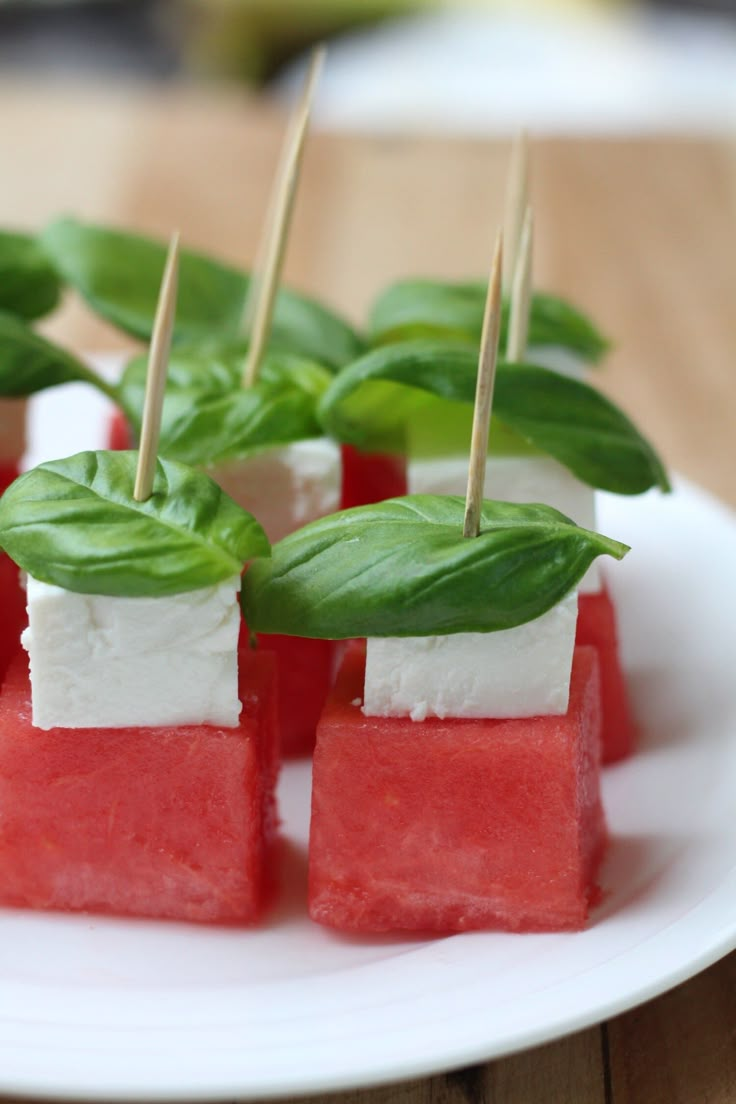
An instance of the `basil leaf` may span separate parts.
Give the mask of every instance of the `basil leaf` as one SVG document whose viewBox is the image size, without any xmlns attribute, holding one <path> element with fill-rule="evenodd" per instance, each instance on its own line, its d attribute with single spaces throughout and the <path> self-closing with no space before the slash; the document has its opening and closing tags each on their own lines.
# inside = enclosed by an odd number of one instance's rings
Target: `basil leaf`
<svg viewBox="0 0 736 1104">
<path fill-rule="evenodd" d="M 0 396 L 11 397 L 27 396 L 56 385 L 74 381 L 85 381 L 112 398 L 116 395 L 116 390 L 99 377 L 82 362 L 62 348 L 41 337 L 29 328 L 24 322 L 14 315 L 0 312 Z"/>
<path fill-rule="evenodd" d="M 167 247 L 159 241 L 125 232 L 83 224 L 69 217 L 53 222 L 41 235 L 42 245 L 65 280 L 75 288 L 93 310 L 119 328 L 145 341 L 150 339 Z M 249 280 L 246 274 L 206 256 L 189 250 L 181 250 L 174 340 L 193 342 L 211 337 L 214 331 L 224 338 L 237 336 Z M 348 324 L 319 303 L 285 289 L 277 295 L 271 342 L 273 347 L 285 349 L 337 368 L 355 358 L 361 351 L 361 342 Z"/>
<path fill-rule="evenodd" d="M 35 239 L 28 234 L 0 230 L 0 309 L 30 321 L 44 316 L 56 307 L 61 293 L 61 283 L 55 270 Z"/>
<path fill-rule="evenodd" d="M 666 470 L 656 451 L 623 412 L 607 398 L 583 382 L 531 365 L 503 365 L 496 379 L 495 404 L 499 420 L 541 451 L 554 457 L 582 481 L 594 487 L 619 494 L 639 494 L 655 486 L 665 493 L 671 489 Z"/>
<path fill-rule="evenodd" d="M 45 463 L 19 477 L 0 499 L 0 545 L 20 567 L 41 580 L 76 592 L 117 596 L 168 596 L 212 585 L 239 574 L 250 557 L 268 555 L 270 545 L 258 521 L 228 498 L 208 476 L 168 461 L 158 461 L 152 495 L 146 502 L 136 502 L 132 497 L 138 454 L 134 452 L 84 452 L 66 459 Z"/>
<path fill-rule="evenodd" d="M 257 450 L 323 435 L 316 413 L 317 403 L 332 377 L 328 371 L 319 365 L 282 353 L 270 352 L 265 356 L 256 385 L 246 389 L 240 384 L 245 346 L 241 344 L 218 348 L 200 347 L 174 351 L 171 358 L 163 411 L 159 450 L 162 455 L 193 465 L 209 465 L 245 457 Z M 121 396 L 129 419 L 136 428 L 140 427 L 145 391 L 147 359 L 139 356 L 127 366 L 121 385 Z"/>
<path fill-rule="evenodd" d="M 461 536 L 465 504 L 463 498 L 416 495 L 343 511 L 311 523 L 274 545 L 271 560 L 254 562 L 245 575 L 241 599 L 247 623 L 254 631 L 335 639 L 369 636 L 415 636 L 503 630 L 533 620 L 558 603 L 578 582 L 597 555 L 608 554 L 620 560 L 628 549 L 625 545 L 580 528 L 549 506 L 483 502 L 480 536 L 470 539 Z"/>
<path fill-rule="evenodd" d="M 242 373 L 248 346 L 244 342 L 207 343 L 175 348 L 171 353 L 167 376 L 167 395 L 184 391 L 193 399 L 207 396 L 219 397 L 242 389 Z M 318 364 L 286 353 L 270 350 L 264 357 L 258 377 L 258 386 L 276 389 L 291 386 L 312 395 L 315 401 L 323 394 L 332 377 L 329 371 Z M 133 419 L 139 419 L 144 400 L 148 360 L 147 355 L 140 355 L 131 360 L 126 367 L 120 385 L 121 400 Z"/>
<path fill-rule="evenodd" d="M 516 436 L 506 443 L 511 450 L 517 438 L 563 463 L 582 481 L 594 487 L 622 494 L 638 494 L 654 486 L 666 491 L 669 487 L 666 471 L 658 455 L 625 414 L 609 400 L 587 384 L 538 366 L 499 362 L 497 369 L 490 440 L 492 449 L 500 426 Z M 437 453 L 442 454 L 443 417 L 450 401 L 473 404 L 477 370 L 477 350 L 462 342 L 413 341 L 379 348 L 359 359 L 336 376 L 320 403 L 319 414 L 327 432 L 336 439 L 369 451 L 405 451 L 418 426 L 425 437 L 429 431 L 437 437 Z"/>
<path fill-rule="evenodd" d="M 369 340 L 374 345 L 421 338 L 464 339 L 476 343 L 480 341 L 487 286 L 482 282 L 448 283 L 426 280 L 409 280 L 396 283 L 383 292 L 372 308 L 369 323 Z M 532 346 L 562 346 L 591 364 L 599 362 L 609 347 L 609 343 L 583 314 L 562 299 L 545 293 L 535 293 L 532 298 L 528 343 Z M 501 347 L 505 344 L 509 307 L 507 299 L 502 306 Z"/>
<path fill-rule="evenodd" d="M 162 424 L 159 451 L 164 456 L 193 465 L 209 466 L 246 457 L 259 450 L 322 435 L 316 415 L 314 399 L 302 391 L 291 389 L 276 393 L 256 386 L 221 396 L 198 397 L 194 403 L 188 394 L 181 392 L 167 397 L 164 404 L 165 418 Z"/>
</svg>

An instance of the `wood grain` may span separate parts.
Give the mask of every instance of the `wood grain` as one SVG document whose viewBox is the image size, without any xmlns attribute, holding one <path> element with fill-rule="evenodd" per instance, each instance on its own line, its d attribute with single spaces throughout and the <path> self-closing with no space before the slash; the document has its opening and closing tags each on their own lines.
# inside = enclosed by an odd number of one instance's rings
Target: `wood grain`
<svg viewBox="0 0 736 1104">
<path fill-rule="evenodd" d="M 670 139 L 658 141 L 543 141 L 532 151 L 532 196 L 536 213 L 536 271 L 538 284 L 575 298 L 615 340 L 616 345 L 599 383 L 641 422 L 671 464 L 735 504 L 736 435 L 732 432 L 736 325 L 733 266 L 736 195 L 736 156 L 733 142 Z M 180 225 L 185 243 L 210 249 L 237 263 L 252 261 L 283 129 L 270 108 L 253 109 L 241 94 L 170 89 L 148 92 L 120 89 L 82 96 L 74 90 L 12 92 L 0 82 L 0 125 L 16 156 L 6 159 L 0 190 L 5 221 L 34 226 L 63 210 L 134 226 L 166 236 L 172 225 Z M 483 276 L 501 214 L 508 154 L 506 144 L 459 140 L 354 138 L 315 134 L 308 145 L 285 277 L 295 286 L 326 296 L 358 322 L 385 282 L 401 275 Z M 111 349 L 126 341 L 76 306 L 59 313 L 48 331 L 79 347 Z"/>
<path fill-rule="evenodd" d="M 615 1104 L 732 1104 L 736 1099 L 736 954 L 731 956 L 664 996 L 612 1021 L 608 1028 L 612 1098 Z"/>
<path fill-rule="evenodd" d="M 617 343 L 599 383 L 634 415 L 671 464 L 735 505 L 736 436 L 733 415 L 736 392 L 736 323 L 734 275 L 736 208 L 736 147 L 732 141 L 671 139 L 652 141 L 546 141 L 534 144 L 531 195 L 535 210 L 535 271 L 538 285 L 568 295 L 594 316 Z M 188 89 L 47 89 L 0 81 L 0 122 L 7 152 L 0 177 L 2 222 L 34 227 L 61 211 L 136 227 L 165 237 L 176 224 L 184 241 L 245 265 L 253 258 L 284 124 L 268 105 L 255 105 L 239 92 Z M 286 270 L 286 281 L 327 298 L 359 322 L 382 284 L 400 275 L 483 276 L 503 207 L 508 148 L 504 143 L 315 135 L 308 144 Z M 691 982 L 607 1025 L 487 1066 L 395 1086 L 312 1098 L 342 1104 L 665 1104 L 731 1104 L 736 1098 L 736 956 L 731 956 Z M 104 350 L 125 347 L 127 340 L 71 302 L 50 322 L 48 331 L 75 348 Z"/>
<path fill-rule="evenodd" d="M 600 1030 L 596 1028 L 570 1036 L 559 1042 L 497 1062 L 450 1072 L 438 1077 L 388 1086 L 331 1095 L 280 1098 L 271 1104 L 606 1104 L 602 1067 Z"/>
</svg>

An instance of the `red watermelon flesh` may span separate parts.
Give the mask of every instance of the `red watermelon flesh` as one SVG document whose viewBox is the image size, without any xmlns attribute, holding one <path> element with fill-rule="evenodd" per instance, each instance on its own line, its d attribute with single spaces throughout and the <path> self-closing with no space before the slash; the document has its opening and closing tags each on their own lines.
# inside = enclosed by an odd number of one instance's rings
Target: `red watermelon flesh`
<svg viewBox="0 0 736 1104">
<path fill-rule="evenodd" d="M 616 613 L 609 592 L 605 588 L 596 594 L 579 594 L 576 644 L 596 647 L 599 656 L 602 714 L 602 758 L 604 763 L 611 763 L 625 758 L 633 752 L 637 737 L 636 727 L 630 707 L 625 679 L 621 664 L 617 634 Z"/>
<path fill-rule="evenodd" d="M 364 645 L 352 644 L 319 725 L 314 763 L 309 886 L 310 915 L 318 922 L 342 929 L 365 932 L 406 930 L 459 931 L 474 929 L 545 931 L 581 929 L 599 893 L 595 880 L 606 837 L 599 787 L 600 723 L 597 658 L 592 648 L 575 648 L 568 715 L 508 720 L 412 720 L 364 716 L 358 703 L 363 696 Z"/>
<path fill-rule="evenodd" d="M 109 417 L 107 428 L 107 448 L 111 450 L 129 450 L 132 446 L 132 439 L 129 425 L 123 413 L 116 409 Z"/>
<path fill-rule="evenodd" d="M 348 445 L 341 445 L 342 474 L 341 509 L 378 502 L 390 498 L 407 494 L 406 461 L 404 457 L 390 454 L 365 453 Z"/>
<path fill-rule="evenodd" d="M 334 641 L 257 633 L 258 648 L 275 654 L 277 670 L 277 713 L 282 755 L 287 759 L 310 755 L 314 748 L 317 724 L 334 678 L 337 645 Z M 248 632 L 244 622 L 241 624 L 240 649 L 248 649 Z"/>
<path fill-rule="evenodd" d="M 0 808 L 3 812 L 0 839 L 0 905 L 97 912 L 196 921 L 255 922 L 261 915 L 273 892 L 273 856 L 277 827 L 274 791 L 278 770 L 272 657 L 254 654 L 241 664 L 240 689 L 243 710 L 238 728 L 200 726 L 42 731 L 31 726 L 30 686 L 25 656 L 14 660 L 0 698 Z"/>
<path fill-rule="evenodd" d="M 0 551 L 0 684 L 11 660 L 20 647 L 20 635 L 27 622 L 25 591 L 21 585 L 18 566 L 4 553 Z"/>
<path fill-rule="evenodd" d="M 0 464 L 0 494 L 19 476 L 19 468 L 17 464 Z"/>
</svg>

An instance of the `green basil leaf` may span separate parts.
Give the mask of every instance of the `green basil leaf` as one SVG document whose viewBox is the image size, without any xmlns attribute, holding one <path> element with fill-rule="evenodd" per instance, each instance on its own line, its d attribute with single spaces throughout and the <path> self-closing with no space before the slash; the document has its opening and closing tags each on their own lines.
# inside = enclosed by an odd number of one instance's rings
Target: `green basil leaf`
<svg viewBox="0 0 736 1104">
<path fill-rule="evenodd" d="M 616 493 L 637 494 L 657 485 L 662 490 L 670 489 L 666 471 L 658 455 L 625 414 L 609 400 L 587 384 L 538 366 L 500 362 L 497 368 L 490 442 L 496 452 L 507 445 L 512 452 L 516 438 L 560 461 L 586 484 Z M 419 426 L 425 437 L 429 431 L 437 438 L 437 453 L 442 454 L 443 421 L 450 401 L 473 404 L 477 370 L 477 350 L 462 342 L 415 341 L 377 348 L 337 374 L 320 403 L 319 414 L 327 432 L 336 439 L 366 450 L 406 451 Z M 510 443 L 498 437 L 500 426 L 514 435 Z"/>
<path fill-rule="evenodd" d="M 463 339 L 476 343 L 480 341 L 487 286 L 482 282 L 448 283 L 426 280 L 406 280 L 392 285 L 379 297 L 372 309 L 369 324 L 369 338 L 372 345 L 422 338 Z M 532 300 L 528 341 L 530 346 L 560 346 L 569 350 L 591 364 L 599 362 L 610 346 L 589 319 L 571 305 L 558 297 L 542 293 L 534 293 Z M 508 320 L 508 300 L 503 305 L 501 348 L 505 343 Z"/>
<path fill-rule="evenodd" d="M 256 385 L 246 389 L 240 384 L 245 347 L 241 344 L 218 348 L 200 347 L 174 351 L 171 358 L 163 411 L 159 452 L 164 456 L 193 465 L 204 466 L 246 457 L 257 450 L 322 435 L 316 412 L 317 403 L 332 377 L 326 369 L 312 362 L 274 351 L 266 353 Z M 121 385 L 122 401 L 133 427 L 139 428 L 142 414 L 147 368 L 146 357 L 138 357 L 127 366 Z"/>
<path fill-rule="evenodd" d="M 92 309 L 119 328 L 145 341 L 150 339 L 167 247 L 160 241 L 116 230 L 83 224 L 69 217 L 53 222 L 41 235 L 42 245 L 65 280 L 76 289 Z M 246 274 L 204 255 L 188 250 L 181 251 L 174 341 L 196 341 L 211 338 L 214 332 L 224 339 L 237 337 L 249 280 Z M 320 303 L 283 289 L 276 298 L 271 344 L 336 368 L 360 354 L 362 344 L 350 326 Z"/>
<path fill-rule="evenodd" d="M 84 452 L 66 459 L 45 463 L 19 477 L 0 498 L 0 545 L 20 567 L 41 580 L 76 592 L 117 596 L 168 596 L 212 585 L 241 573 L 244 563 L 253 557 L 269 555 L 269 543 L 258 521 L 228 498 L 208 476 L 176 463 L 158 460 L 152 496 L 144 503 L 133 500 L 137 452 Z"/>
<path fill-rule="evenodd" d="M 39 336 L 20 319 L 12 314 L 0 313 L 0 396 L 11 397 L 27 396 L 50 387 L 69 382 L 82 381 L 89 383 L 113 398 L 117 392 L 82 362 L 62 348 Z"/>
<path fill-rule="evenodd" d="M 0 231 L 0 309 L 30 321 L 46 315 L 56 307 L 61 293 L 61 283 L 56 271 L 33 236 L 17 232 Z"/>
<path fill-rule="evenodd" d="M 250 629 L 263 632 L 337 639 L 368 636 L 415 636 L 503 630 L 531 621 L 558 603 L 578 582 L 597 555 L 608 554 L 620 560 L 628 549 L 625 545 L 580 528 L 556 510 L 542 505 L 517 505 L 488 501 L 483 503 L 480 536 L 468 540 L 462 534 L 465 504 L 463 498 L 415 495 L 344 511 L 311 523 L 274 545 L 271 560 L 254 562 L 245 574 L 241 602 Z"/>
<path fill-rule="evenodd" d="M 665 493 L 671 489 L 665 466 L 653 447 L 621 410 L 600 392 L 582 382 L 533 365 L 502 365 L 497 377 L 494 402 L 499 418 L 508 427 L 534 445 L 538 450 L 554 457 L 582 481 L 594 487 L 619 494 L 640 494 L 655 486 Z"/>
<path fill-rule="evenodd" d="M 197 397 L 194 402 L 187 393 L 179 392 L 166 397 L 159 449 L 160 454 L 190 465 L 210 466 L 247 457 L 257 451 L 322 435 L 316 412 L 314 398 L 294 388 L 277 393 L 254 386 L 222 396 Z"/>
<path fill-rule="evenodd" d="M 194 400 L 201 397 L 221 397 L 242 388 L 242 374 L 248 345 L 242 342 L 207 343 L 175 348 L 171 353 L 167 376 L 167 395 L 176 392 L 185 392 Z M 271 350 L 265 354 L 258 376 L 258 386 L 275 389 L 293 387 L 312 395 L 315 401 L 321 397 L 332 377 L 330 372 L 319 364 L 282 352 Z M 132 419 L 139 420 L 144 401 L 148 359 L 147 355 L 139 355 L 127 364 L 120 385 L 121 400 Z"/>
</svg>

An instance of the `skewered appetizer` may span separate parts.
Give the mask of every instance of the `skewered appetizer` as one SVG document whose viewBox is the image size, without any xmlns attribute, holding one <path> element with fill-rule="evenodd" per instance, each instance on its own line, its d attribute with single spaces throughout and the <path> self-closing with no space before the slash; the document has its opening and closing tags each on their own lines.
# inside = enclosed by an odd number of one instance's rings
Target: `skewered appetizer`
<svg viewBox="0 0 736 1104">
<path fill-rule="evenodd" d="M 597 895 L 596 874 L 605 844 L 605 827 L 599 792 L 600 726 L 596 655 L 592 649 L 575 649 L 576 585 L 598 554 L 622 558 L 627 547 L 585 530 L 549 507 L 482 501 L 499 329 L 501 246 L 499 238 L 487 298 L 474 407 L 467 499 L 415 495 L 349 511 L 315 522 L 275 545 L 271 562 L 256 562 L 246 575 L 243 598 L 247 618 L 258 628 L 367 639 L 364 656 L 358 643 L 350 647 L 320 723 L 314 763 L 309 885 L 310 915 L 321 923 L 354 931 L 417 929 L 445 931 L 498 927 L 514 930 L 556 930 L 581 928 Z"/>
<path fill-rule="evenodd" d="M 667 475 L 658 455 L 622 411 L 587 383 L 527 362 L 526 358 L 499 363 L 487 466 L 488 487 L 507 501 L 550 503 L 584 527 L 595 528 L 594 488 L 635 495 L 654 487 L 669 490 Z M 341 371 L 321 398 L 319 414 L 329 432 L 364 449 L 403 450 L 423 463 L 410 465 L 410 489 L 419 493 L 460 493 L 467 478 L 467 461 L 461 454 L 461 441 L 467 441 L 472 413 L 477 352 L 467 341 L 425 340 L 407 341 L 375 349 Z M 597 645 L 600 652 L 604 719 L 603 742 L 605 761 L 614 761 L 629 752 L 633 742 L 633 729 L 617 649 L 613 608 L 595 564 L 582 582 L 577 642 Z"/>
<path fill-rule="evenodd" d="M 273 672 L 269 656 L 254 654 L 237 661 L 239 576 L 245 560 L 269 553 L 262 528 L 202 474 L 165 460 L 157 462 L 152 496 L 139 503 L 133 496 L 135 453 L 84 453 L 43 465 L 20 477 L 0 499 L 0 544 L 28 574 L 29 626 L 22 638 L 31 666 L 20 653 L 14 660 L 0 696 L 0 791 L 4 822 L 0 861 L 0 903 L 14 906 L 97 911 L 194 920 L 251 922 L 259 917 L 269 897 L 276 823 L 274 792 L 278 763 Z"/>
<path fill-rule="evenodd" d="M 273 886 L 270 861 L 276 830 L 274 790 L 278 765 L 273 667 L 268 656 L 238 658 L 239 612 L 237 599 L 244 562 L 270 550 L 263 528 L 204 474 L 155 458 L 176 297 L 178 238 L 173 237 L 166 265 L 152 340 L 139 453 L 86 453 L 42 465 L 18 478 L 0 499 L 0 545 L 27 574 L 29 625 L 21 637 L 31 665 L 18 653 L 0 695 L 0 786 L 4 823 L 0 860 L 0 903 L 41 908 L 80 909 L 191 920 L 252 922 L 260 916 Z M 40 342 L 35 367 L 40 380 L 49 372 L 48 347 Z"/>
<path fill-rule="evenodd" d="M 161 445 L 161 453 L 203 467 L 222 483 L 224 489 L 261 518 L 273 539 L 344 504 L 383 497 L 406 490 L 402 463 L 398 469 L 393 458 L 365 458 L 327 439 L 316 416 L 316 402 L 332 376 L 327 368 L 287 352 L 267 351 L 253 388 L 242 388 L 242 370 L 247 344 L 236 339 L 174 349 Z M 0 314 L 0 393 L 26 395 L 69 381 L 83 381 L 95 387 L 115 403 L 130 411 L 137 435 L 140 424 L 145 378 L 145 357 L 132 362 L 120 385 L 109 384 L 69 352 L 34 333 L 18 318 Z M 327 642 L 268 641 L 281 655 L 280 707 L 287 754 L 303 754 L 313 747 L 315 725 L 334 669 L 333 646 Z M 21 604 L 15 569 L 6 561 L 0 568 L 6 607 L 12 598 L 20 610 Z M 191 275 L 182 281 L 185 305 L 195 293 L 197 269 L 190 254 L 183 254 L 182 271 Z M 90 257 L 109 256 L 94 230 L 81 233 L 80 253 L 85 243 Z M 2 634 L 3 646 L 8 653 L 17 641 L 18 624 L 6 620 Z M 150 244 L 142 254 L 163 263 L 164 249 Z M 125 236 L 114 239 L 126 259 Z"/>
<path fill-rule="evenodd" d="M 535 930 L 581 927 L 596 896 L 596 874 L 606 838 L 599 792 L 599 724 L 596 657 L 592 649 L 574 647 L 576 603 L 574 588 L 597 554 L 623 555 L 624 546 L 581 529 L 550 508 L 484 502 L 478 539 L 462 538 L 462 499 L 412 496 L 345 512 L 313 523 L 274 546 L 272 561 L 255 562 L 244 577 L 244 616 L 259 630 L 368 640 L 350 646 L 319 725 L 314 764 L 310 867 L 310 915 L 321 923 L 357 931 L 409 929 L 454 930 L 483 927 Z"/>
</svg>

